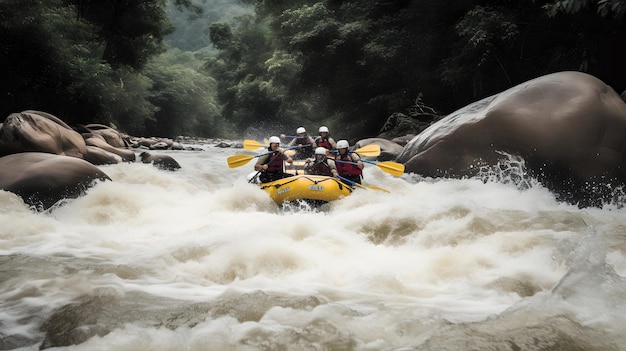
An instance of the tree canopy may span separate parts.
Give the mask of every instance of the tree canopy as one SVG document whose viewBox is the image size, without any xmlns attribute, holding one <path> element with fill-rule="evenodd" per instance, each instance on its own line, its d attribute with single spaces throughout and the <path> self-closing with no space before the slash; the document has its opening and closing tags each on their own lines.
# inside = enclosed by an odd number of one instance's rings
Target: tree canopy
<svg viewBox="0 0 626 351">
<path fill-rule="evenodd" d="M 624 15 L 626 0 L 376 0 L 141 0 L 0 0 L 0 63 L 3 70 L 0 80 L 0 108 L 4 115 L 26 109 L 41 109 L 72 123 L 112 123 L 130 133 L 160 135 L 237 136 L 251 129 L 272 125 L 272 132 L 289 132 L 301 125 L 314 129 L 327 124 L 336 136 L 350 138 L 374 136 L 389 126 L 389 117 L 410 116 L 416 102 L 441 116 L 471 102 L 544 74 L 565 70 L 581 70 L 597 76 L 619 92 L 626 89 L 626 59 Z"/>
<path fill-rule="evenodd" d="M 253 77 L 258 86 L 269 86 L 264 100 L 256 100 L 263 105 L 264 116 L 286 124 L 287 129 L 304 125 L 324 124 L 334 126 L 348 136 L 375 136 L 394 112 L 406 111 L 418 96 L 440 113 L 444 114 L 471 102 L 537 76 L 561 70 L 583 70 L 596 75 L 619 91 L 626 89 L 626 75 L 614 57 L 625 57 L 623 48 L 616 54 L 610 51 L 623 46 L 620 42 L 624 37 L 623 23 L 619 15 L 623 1 L 613 1 L 610 13 L 606 11 L 607 1 L 582 1 L 579 7 L 569 8 L 574 1 L 538 2 L 528 1 L 421 1 L 315 0 L 285 1 L 244 0 L 256 8 L 255 26 L 266 27 L 262 42 L 268 55 L 278 52 L 282 62 L 290 62 L 287 78 L 277 88 L 277 81 L 269 76 L 269 67 L 277 67 L 272 57 L 262 69 L 260 60 L 242 61 L 249 53 L 244 39 L 249 28 L 245 26 L 231 32 L 230 47 L 223 47 L 220 58 L 225 64 L 213 67 L 213 74 L 220 70 L 237 71 L 232 83 L 220 86 L 230 90 L 232 94 L 219 94 L 220 101 L 228 105 L 227 116 L 242 125 L 254 123 L 257 117 L 249 114 L 251 102 L 242 100 L 242 82 Z"/>
<path fill-rule="evenodd" d="M 166 12 L 167 4 L 165 0 L 140 1 L 120 0 L 103 1 L 95 0 L 0 0 L 0 65 L 3 69 L 0 91 L 0 107 L 4 115 L 27 109 L 37 109 L 52 113 L 70 123 L 78 124 L 93 123 L 114 124 L 130 133 L 168 135 L 200 131 L 207 134 L 224 134 L 212 88 L 213 80 L 196 70 L 191 73 L 189 67 L 202 65 L 199 61 L 183 67 L 171 57 L 177 57 L 188 62 L 194 60 L 175 51 L 167 51 L 162 38 L 173 29 Z M 177 0 L 170 5 L 187 8 L 198 13 L 188 0 Z"/>
</svg>

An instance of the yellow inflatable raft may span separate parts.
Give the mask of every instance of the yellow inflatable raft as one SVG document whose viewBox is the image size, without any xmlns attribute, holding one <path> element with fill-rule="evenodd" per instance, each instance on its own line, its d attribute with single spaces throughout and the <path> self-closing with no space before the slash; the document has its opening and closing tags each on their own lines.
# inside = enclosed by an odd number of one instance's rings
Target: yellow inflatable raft
<svg viewBox="0 0 626 351">
<path fill-rule="evenodd" d="M 319 203 L 333 201 L 352 194 L 353 189 L 349 186 L 339 180 L 332 177 L 313 175 L 296 175 L 294 176 L 285 178 L 272 182 L 259 184 L 261 188 L 269 194 L 273 201 L 280 205 L 284 203 L 299 200 L 311 201 Z"/>
</svg>

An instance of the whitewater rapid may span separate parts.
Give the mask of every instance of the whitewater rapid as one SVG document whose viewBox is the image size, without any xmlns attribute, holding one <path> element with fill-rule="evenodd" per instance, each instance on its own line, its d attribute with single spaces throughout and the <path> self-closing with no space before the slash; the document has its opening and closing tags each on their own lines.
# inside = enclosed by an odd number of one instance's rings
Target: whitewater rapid
<svg viewBox="0 0 626 351">
<path fill-rule="evenodd" d="M 70 350 L 450 350 L 473 349 L 508 350 L 626 350 L 626 243 L 626 210 L 617 205 L 583 209 L 556 201 L 552 193 L 532 181 L 526 186 L 475 179 L 423 179 L 409 174 L 397 179 L 375 167 L 366 165 L 364 184 L 385 188 L 391 193 L 359 188 L 350 196 L 318 209 L 299 207 L 279 209 L 264 192 L 245 180 L 254 162 L 238 168 L 228 168 L 226 158 L 245 150 L 208 147 L 201 151 L 158 151 L 173 156 L 183 168 L 173 173 L 140 163 L 101 166 L 113 181 L 98 184 L 84 196 L 45 213 L 30 211 L 17 196 L 0 190 L 0 349 L 34 350 L 55 345 Z"/>
</svg>

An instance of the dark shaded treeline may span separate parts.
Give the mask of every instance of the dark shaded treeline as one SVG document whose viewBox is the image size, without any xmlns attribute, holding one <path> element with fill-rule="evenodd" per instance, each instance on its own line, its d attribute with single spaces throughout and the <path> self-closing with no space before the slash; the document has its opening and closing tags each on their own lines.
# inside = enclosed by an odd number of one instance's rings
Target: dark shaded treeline
<svg viewBox="0 0 626 351">
<path fill-rule="evenodd" d="M 211 92 L 215 83 L 211 78 L 197 69 L 199 65 L 190 53 L 167 49 L 163 42 L 164 36 L 174 30 L 166 13 L 167 2 L 163 0 L 140 1 L 118 0 L 107 1 L 91 0 L 0 0 L 0 113 L 3 119 L 10 113 L 30 108 L 52 113 L 70 124 L 111 123 L 128 132 L 155 135 L 174 135 L 193 131 L 198 134 L 213 134 L 221 128 L 220 112 Z M 197 13 L 200 9 L 193 7 L 188 0 L 172 0 L 171 4 Z"/>
<path fill-rule="evenodd" d="M 243 0 L 244 5 L 252 6 L 254 13 L 241 15 L 234 26 L 231 21 L 213 22 L 207 30 L 212 47 L 197 48 L 200 41 L 181 37 L 208 34 L 173 30 L 209 13 L 218 0 L 172 1 L 168 3 L 189 16 L 176 16 L 173 26 L 167 14 L 169 4 L 164 0 L 138 2 L 123 0 L 0 0 L 0 115 L 32 108 L 50 112 L 70 123 L 112 123 L 132 135 L 158 135 L 233 136 L 266 124 L 287 132 L 302 124 L 313 129 L 324 123 L 342 137 L 376 136 L 392 114 L 418 119 L 430 117 L 418 112 L 432 108 L 441 115 L 527 80 L 548 73 L 565 70 L 581 70 L 595 75 L 620 92 L 626 88 L 626 54 L 623 16 L 624 0 L 600 1 L 572 1 L 365 0 Z M 188 44 L 168 48 L 162 41 L 169 34 L 178 37 L 170 42 Z"/>
</svg>

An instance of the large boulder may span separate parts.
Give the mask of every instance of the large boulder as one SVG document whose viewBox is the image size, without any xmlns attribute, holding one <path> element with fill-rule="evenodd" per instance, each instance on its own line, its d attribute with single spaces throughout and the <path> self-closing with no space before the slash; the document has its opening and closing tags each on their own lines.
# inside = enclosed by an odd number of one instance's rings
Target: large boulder
<svg viewBox="0 0 626 351">
<path fill-rule="evenodd" d="M 24 152 L 43 152 L 79 158 L 98 165 L 116 163 L 123 161 L 134 162 L 136 158 L 135 153 L 131 150 L 126 148 L 122 134 L 112 128 L 97 124 L 85 126 L 79 126 L 79 131 L 72 128 L 55 116 L 45 112 L 32 110 L 28 110 L 18 113 L 11 113 L 0 126 L 0 156 Z"/>
<path fill-rule="evenodd" d="M 140 154 L 140 156 L 142 163 L 148 163 L 146 164 L 152 163 L 156 167 L 163 170 L 167 170 L 174 171 L 181 168 L 180 164 L 173 158 L 168 155 L 157 154 L 159 155 L 153 155 L 145 151 Z"/>
<path fill-rule="evenodd" d="M 0 130 L 0 156 L 23 152 L 44 152 L 81 158 L 87 153 L 86 145 L 81 135 L 58 118 L 45 112 L 28 110 L 23 112 L 10 114 L 4 121 Z"/>
<path fill-rule="evenodd" d="M 98 180 L 110 180 L 109 176 L 89 162 L 78 158 L 37 152 L 24 152 L 0 157 L 0 189 L 12 192 L 20 196 L 26 204 L 44 210 L 49 208 L 60 200 L 68 198 L 75 198 L 80 196 Z"/>
<path fill-rule="evenodd" d="M 464 177 L 476 175 L 481 166 L 495 165 L 510 155 L 523 158 L 529 172 L 558 194 L 560 198 L 582 206 L 600 204 L 602 200 L 610 197 L 614 186 L 626 183 L 626 105 L 622 99 L 612 88 L 593 76 L 579 72 L 560 72 L 539 77 L 467 106 L 445 117 L 418 135 L 407 144 L 396 160 L 405 164 L 405 171 L 433 177 Z"/>
<path fill-rule="evenodd" d="M 116 155 L 120 157 L 122 161 L 129 162 L 133 162 L 136 160 L 136 156 L 134 152 L 130 149 L 123 147 L 118 147 L 111 145 L 105 137 L 100 134 L 94 133 L 90 135 L 83 134 L 84 139 L 87 146 L 96 147 L 111 154 Z M 89 159 L 86 156 L 85 159 Z"/>
<path fill-rule="evenodd" d="M 360 139 L 354 146 L 354 150 L 372 144 L 380 145 L 381 153 L 379 156 L 374 158 L 375 160 L 382 161 L 387 161 L 395 159 L 400 153 L 403 149 L 403 146 L 389 140 L 381 138 L 369 138 L 365 139 Z"/>
</svg>

